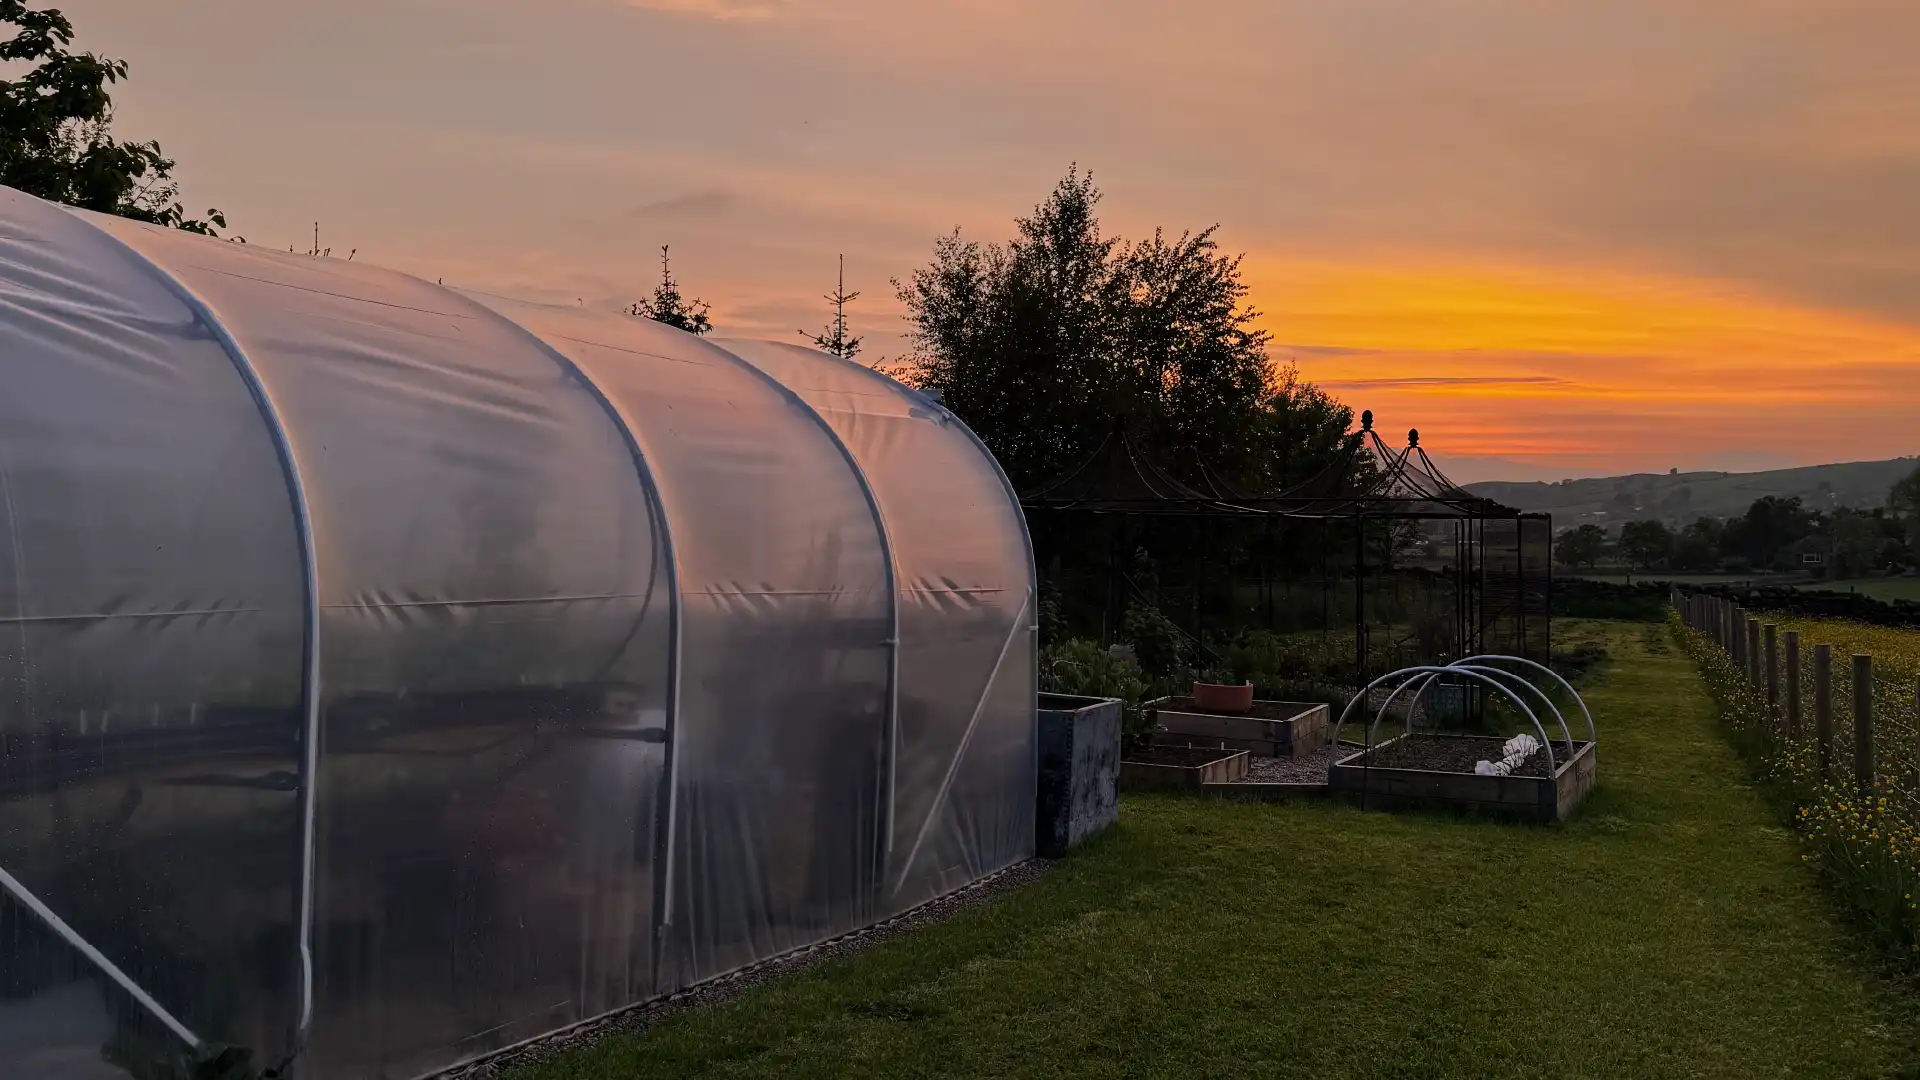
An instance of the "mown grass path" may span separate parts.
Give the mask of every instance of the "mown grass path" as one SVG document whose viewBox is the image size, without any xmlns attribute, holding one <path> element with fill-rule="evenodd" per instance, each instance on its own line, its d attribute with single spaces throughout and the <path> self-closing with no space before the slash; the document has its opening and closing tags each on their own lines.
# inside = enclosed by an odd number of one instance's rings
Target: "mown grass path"
<svg viewBox="0 0 1920 1080">
<path fill-rule="evenodd" d="M 521 1073 L 515 1080 L 691 1076 L 888 1077 L 1920 1077 L 1920 1029 L 1911 992 L 1881 978 L 1722 737 L 1694 671 L 1660 625 L 1583 623 L 1569 632 L 1604 637 L 1613 659 L 1588 693 L 1600 726 L 1600 789 L 1573 823 L 1556 830 L 1365 812 L 1328 804 L 1265 806 L 1160 798 L 1126 799 L 1120 828 L 1034 885 L 951 922 L 731 1002 Z"/>
</svg>

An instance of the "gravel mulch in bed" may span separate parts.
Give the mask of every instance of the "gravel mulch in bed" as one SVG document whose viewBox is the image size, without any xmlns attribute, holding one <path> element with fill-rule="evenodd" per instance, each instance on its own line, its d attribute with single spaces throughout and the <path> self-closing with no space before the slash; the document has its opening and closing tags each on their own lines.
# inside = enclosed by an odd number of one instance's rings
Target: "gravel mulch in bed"
<svg viewBox="0 0 1920 1080">
<path fill-rule="evenodd" d="M 1005 869 L 887 921 L 789 953 L 656 1000 L 586 1022 L 438 1074 L 433 1080 L 493 1080 L 513 1070 L 578 1050 L 612 1036 L 640 1033 L 656 1022 L 684 1010 L 721 1003 L 763 983 L 804 971 L 944 920 L 1038 879 L 1053 865 L 1050 860 L 1035 858 Z"/>
<path fill-rule="evenodd" d="M 1251 756 L 1247 777 L 1236 783 L 1326 783 L 1328 771 L 1332 764 L 1341 758 L 1358 751 L 1359 747 L 1326 745 L 1298 759 Z"/>
<path fill-rule="evenodd" d="M 1417 734 L 1381 746 L 1371 754 L 1368 764 L 1385 768 L 1400 768 L 1473 774 L 1477 761 L 1496 759 L 1501 747 L 1501 741 L 1435 734 Z M 1510 775 L 1526 777 L 1546 777 L 1548 773 L 1548 754 L 1543 750 L 1536 750 Z M 1562 764 L 1568 755 L 1565 743 L 1554 742 L 1554 764 Z"/>
</svg>

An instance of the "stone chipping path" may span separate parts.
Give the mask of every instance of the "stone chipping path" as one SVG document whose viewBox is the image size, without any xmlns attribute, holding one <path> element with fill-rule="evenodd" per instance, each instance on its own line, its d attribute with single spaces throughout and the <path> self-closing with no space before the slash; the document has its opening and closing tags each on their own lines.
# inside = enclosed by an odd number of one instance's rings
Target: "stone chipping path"
<svg viewBox="0 0 1920 1080">
<path fill-rule="evenodd" d="M 1248 775 L 1239 783 L 1326 783 L 1328 770 L 1334 761 L 1357 751 L 1359 747 L 1326 745 L 1299 759 L 1254 757 L 1250 759 Z"/>
</svg>

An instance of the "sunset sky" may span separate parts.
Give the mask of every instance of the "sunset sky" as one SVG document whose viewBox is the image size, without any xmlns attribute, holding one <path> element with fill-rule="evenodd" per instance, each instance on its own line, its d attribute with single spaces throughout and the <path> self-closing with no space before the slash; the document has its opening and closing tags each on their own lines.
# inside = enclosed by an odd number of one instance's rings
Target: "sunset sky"
<svg viewBox="0 0 1920 1080">
<path fill-rule="evenodd" d="M 1637 470 L 1763 467 L 1920 454 L 1920 4 L 1910 0 L 1208 0 L 538 0 L 62 0 L 86 48 L 129 60 L 133 78 L 117 92 L 119 135 L 158 139 L 180 162 L 191 209 L 219 205 L 250 242 L 306 246 L 317 218 L 324 246 L 455 285 L 612 308 L 642 297 L 657 278 L 658 245 L 672 243 L 677 274 L 728 333 L 783 337 L 820 327 L 838 253 L 846 253 L 853 322 L 875 358 L 902 350 L 900 309 L 887 282 L 921 264 L 942 231 L 1001 240 L 1073 161 L 1094 170 L 1109 227 L 1125 236 L 1214 225 L 1244 266 L 1281 356 L 1396 432 L 1412 425 L 1458 479 L 1549 478 Z"/>
</svg>

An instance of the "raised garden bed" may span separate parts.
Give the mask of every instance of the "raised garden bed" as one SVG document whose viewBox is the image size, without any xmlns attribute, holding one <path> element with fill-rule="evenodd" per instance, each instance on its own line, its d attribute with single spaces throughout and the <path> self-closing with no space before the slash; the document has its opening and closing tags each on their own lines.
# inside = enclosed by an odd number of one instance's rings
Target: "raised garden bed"
<svg viewBox="0 0 1920 1080">
<path fill-rule="evenodd" d="M 1246 776 L 1249 755 L 1245 750 L 1175 746 L 1154 746 L 1127 756 L 1121 765 L 1120 784 L 1123 789 L 1133 791 L 1158 790 L 1199 790 L 1204 784 L 1229 783 Z"/>
<path fill-rule="evenodd" d="M 1170 697 L 1147 703 L 1154 714 L 1156 746 L 1215 746 L 1248 751 L 1255 756 L 1296 758 L 1309 754 L 1326 743 L 1329 725 L 1329 707 L 1323 703 L 1256 701 L 1247 713 L 1223 713 L 1197 709 L 1189 697 Z"/>
<path fill-rule="evenodd" d="M 1407 734 L 1339 759 L 1328 771 L 1329 792 L 1368 807 L 1439 809 L 1540 822 L 1563 821 L 1593 789 L 1596 773 L 1596 747 L 1592 742 L 1575 742 L 1570 757 L 1564 742 L 1554 741 L 1555 770 L 1549 777 L 1545 750 L 1534 752 L 1514 775 L 1478 776 L 1472 770 L 1479 760 L 1498 760 L 1502 738 L 1459 735 Z"/>
<path fill-rule="evenodd" d="M 1058 858 L 1113 822 L 1117 813 L 1117 791 L 1122 729 L 1122 704 L 1117 700 L 1041 693 L 1038 697 L 1039 770 L 1036 821 L 1036 851 L 1042 858 Z"/>
</svg>

